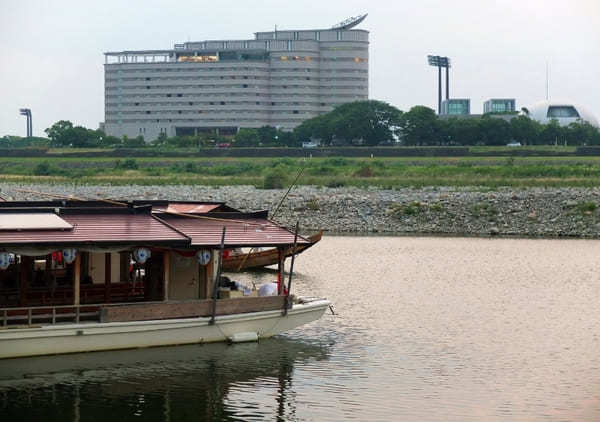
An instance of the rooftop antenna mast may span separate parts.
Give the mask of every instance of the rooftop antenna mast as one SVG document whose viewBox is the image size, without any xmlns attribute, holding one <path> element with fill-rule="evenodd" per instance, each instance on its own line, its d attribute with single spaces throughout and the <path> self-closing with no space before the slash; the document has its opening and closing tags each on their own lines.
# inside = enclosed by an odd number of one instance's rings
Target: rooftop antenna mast
<svg viewBox="0 0 600 422">
<path fill-rule="evenodd" d="M 547 60 L 546 63 L 546 100 L 549 101 L 549 65 Z"/>
</svg>

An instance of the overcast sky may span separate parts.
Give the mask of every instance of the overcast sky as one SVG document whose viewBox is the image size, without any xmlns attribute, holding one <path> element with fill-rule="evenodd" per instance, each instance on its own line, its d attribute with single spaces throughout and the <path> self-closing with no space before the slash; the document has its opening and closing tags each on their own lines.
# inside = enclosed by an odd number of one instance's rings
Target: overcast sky
<svg viewBox="0 0 600 422">
<path fill-rule="evenodd" d="M 517 108 L 546 98 L 546 61 L 550 67 L 550 99 L 571 99 L 585 106 L 600 118 L 600 0 L 537 0 L 365 1 L 349 0 L 309 1 L 261 0 L 247 1 L 218 0 L 204 1 L 119 0 L 85 1 L 0 0 L 0 136 L 7 134 L 25 136 L 25 118 L 18 114 L 19 107 L 30 107 L 33 113 L 34 135 L 42 136 L 45 128 L 62 119 L 95 129 L 103 118 L 103 51 L 172 48 L 174 43 L 212 39 L 248 39 L 257 31 L 296 29 L 327 28 L 348 17 L 369 12 L 367 19 L 358 27 L 370 31 L 370 98 L 386 101 L 403 110 L 419 104 L 437 108 L 437 70 L 427 65 L 426 56 L 431 53 L 451 57 L 450 97 L 471 99 L 471 113 L 481 113 L 484 99 L 496 97 L 517 98 Z"/>
</svg>

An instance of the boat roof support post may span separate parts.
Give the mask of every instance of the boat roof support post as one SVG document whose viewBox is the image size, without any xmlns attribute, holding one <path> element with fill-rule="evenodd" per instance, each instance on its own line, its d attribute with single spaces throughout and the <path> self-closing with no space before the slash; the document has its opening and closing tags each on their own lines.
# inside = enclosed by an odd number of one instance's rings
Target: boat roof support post
<svg viewBox="0 0 600 422">
<path fill-rule="evenodd" d="M 163 254 L 163 269 L 164 273 L 163 300 L 168 302 L 169 298 L 169 294 L 170 272 L 170 253 L 167 249 Z"/>
<path fill-rule="evenodd" d="M 295 228 L 294 242 L 292 250 L 292 255 L 290 269 L 288 284 L 287 289 L 287 293 L 285 297 L 283 315 L 286 315 L 288 310 L 291 306 L 290 298 L 293 272 L 294 263 L 296 254 L 299 225 L 299 222 L 297 221 Z"/>
<path fill-rule="evenodd" d="M 28 305 L 28 292 L 30 281 L 31 283 L 34 261 L 32 257 L 28 256 L 21 255 L 20 270 L 19 278 L 20 286 L 19 292 L 20 298 L 20 306 L 24 307 Z"/>
<path fill-rule="evenodd" d="M 74 265 L 73 291 L 73 304 L 77 307 L 80 303 L 80 288 L 81 266 L 81 253 L 82 252 L 78 251 L 75 258 L 73 265 Z"/>
<path fill-rule="evenodd" d="M 222 266 L 222 260 L 225 240 L 226 228 L 227 227 L 223 226 L 222 235 L 219 252 L 218 261 L 218 266 L 212 293 L 213 295 L 212 310 L 210 323 L 212 326 L 215 322 L 216 314 L 216 309 L 218 289 L 220 283 L 220 279 Z"/>
<path fill-rule="evenodd" d="M 112 270 L 111 253 L 106 251 L 105 256 L 105 293 L 105 300 L 104 298 L 105 303 L 110 303 L 111 299 L 111 276 Z"/>
<path fill-rule="evenodd" d="M 278 280 L 277 278 L 278 284 L 278 295 L 282 295 L 283 293 L 284 279 L 285 259 L 285 255 L 284 250 L 282 247 L 278 247 Z"/>
</svg>

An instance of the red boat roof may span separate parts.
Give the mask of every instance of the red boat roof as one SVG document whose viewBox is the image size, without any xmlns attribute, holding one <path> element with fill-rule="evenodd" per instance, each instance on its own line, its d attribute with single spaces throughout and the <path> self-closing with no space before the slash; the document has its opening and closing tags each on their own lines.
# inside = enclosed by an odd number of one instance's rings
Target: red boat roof
<svg viewBox="0 0 600 422">
<path fill-rule="evenodd" d="M 24 201 L 18 202 L 0 202 L 0 214 L 3 218 L 3 228 L 0 232 L 0 250 L 12 247 L 34 247 L 92 245 L 105 246 L 115 245 L 140 246 L 158 246 L 178 248 L 220 247 L 222 228 L 226 227 L 225 247 L 256 246 L 284 246 L 294 244 L 294 234 L 289 230 L 267 219 L 268 212 L 243 213 L 221 203 L 151 201 L 147 203 L 135 201 L 124 206 L 115 203 L 108 204 L 97 201 L 50 201 L 29 203 Z M 51 214 L 63 223 L 40 225 L 39 219 Z M 299 235 L 298 244 L 311 243 Z M 12 220 L 10 214 L 16 216 Z"/>
<path fill-rule="evenodd" d="M 191 239 L 191 246 L 219 246 L 221 241 L 223 227 L 226 227 L 225 245 L 229 247 L 272 246 L 280 246 L 294 244 L 294 233 L 285 228 L 280 226 L 273 222 L 262 218 L 241 219 L 207 218 L 195 218 L 179 216 L 163 216 L 162 220 Z M 297 244 L 309 244 L 310 242 L 302 236 L 298 236 Z"/>
<path fill-rule="evenodd" d="M 164 224 L 150 214 L 101 214 L 87 213 L 85 214 L 61 215 L 62 219 L 74 227 L 70 230 L 6 230 L 0 231 L 0 247 L 23 245 L 65 245 L 88 244 L 111 244 L 176 245 L 183 246 L 189 243 L 189 238 Z M 36 214 L 31 214 L 33 218 Z"/>
</svg>

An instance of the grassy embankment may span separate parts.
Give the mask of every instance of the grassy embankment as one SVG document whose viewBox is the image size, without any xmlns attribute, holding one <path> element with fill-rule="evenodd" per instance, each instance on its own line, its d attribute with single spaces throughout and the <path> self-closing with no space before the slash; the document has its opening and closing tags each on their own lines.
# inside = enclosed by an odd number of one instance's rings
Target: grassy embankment
<svg viewBox="0 0 600 422">
<path fill-rule="evenodd" d="M 544 186 L 579 186 L 583 187 L 600 186 L 600 157 L 566 157 L 404 157 L 382 158 L 167 158 L 156 157 L 127 159 L 117 159 L 112 157 L 90 158 L 42 158 L 0 157 L 0 181 L 10 182 L 102 184 L 126 185 L 131 184 L 149 185 L 182 184 L 221 185 L 254 185 L 258 187 L 276 187 L 278 181 L 284 185 L 290 182 L 303 165 L 306 171 L 298 184 L 335 187 L 346 186 L 373 186 L 385 188 L 412 186 L 480 186 L 491 188 L 502 186 L 521 187 Z"/>
</svg>

